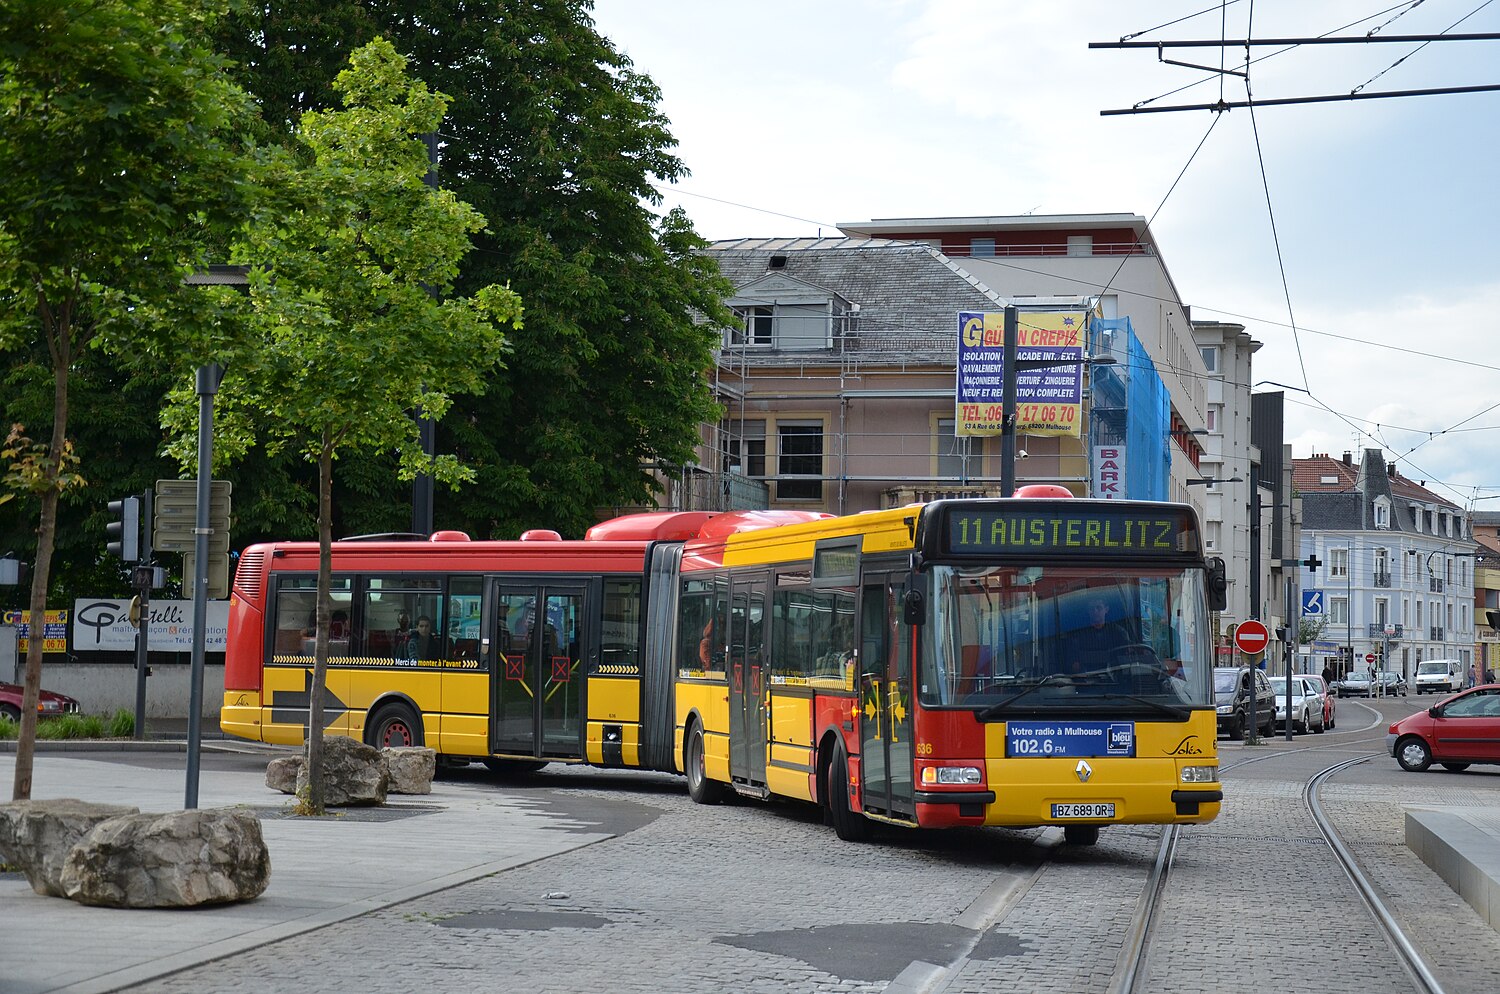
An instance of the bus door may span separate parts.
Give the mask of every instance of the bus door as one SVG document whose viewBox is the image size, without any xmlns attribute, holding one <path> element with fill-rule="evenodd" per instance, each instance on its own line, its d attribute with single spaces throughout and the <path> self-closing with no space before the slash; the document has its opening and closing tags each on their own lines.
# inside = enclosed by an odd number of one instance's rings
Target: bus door
<svg viewBox="0 0 1500 994">
<path fill-rule="evenodd" d="M 582 662 L 590 630 L 585 624 L 586 585 L 491 579 L 486 601 L 492 605 L 489 623 L 491 687 L 491 749 L 494 753 L 536 757 L 581 757 L 583 744 L 583 691 L 585 684 Z"/>
<path fill-rule="evenodd" d="M 768 672 L 765 666 L 765 600 L 766 572 L 732 577 L 730 595 L 730 613 L 726 666 L 729 690 L 730 774 L 733 781 L 754 785 L 765 785 L 768 742 L 766 689 Z"/>
<path fill-rule="evenodd" d="M 862 797 L 865 810 L 901 817 L 914 817 L 912 727 L 912 629 L 901 622 L 901 606 L 906 587 L 906 573 L 873 574 L 866 570 L 860 610 L 860 705 Z"/>
</svg>

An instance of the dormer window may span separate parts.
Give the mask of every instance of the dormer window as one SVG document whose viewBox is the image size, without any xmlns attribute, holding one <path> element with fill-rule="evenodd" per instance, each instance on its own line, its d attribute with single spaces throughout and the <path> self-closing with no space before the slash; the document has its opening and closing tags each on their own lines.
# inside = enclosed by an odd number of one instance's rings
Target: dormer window
<svg viewBox="0 0 1500 994">
<path fill-rule="evenodd" d="M 767 264 L 771 272 L 741 288 L 727 303 L 739 319 L 739 323 L 726 329 L 725 347 L 745 347 L 783 352 L 829 349 L 834 345 L 835 328 L 845 324 L 845 315 L 855 311 L 857 306 L 834 292 L 777 270 L 788 265 L 788 256 L 779 254 L 768 257 Z"/>
<path fill-rule="evenodd" d="M 1378 529 L 1389 529 L 1391 525 L 1390 511 L 1391 511 L 1389 499 L 1382 495 L 1375 498 L 1373 502 L 1373 509 L 1374 527 Z"/>
</svg>

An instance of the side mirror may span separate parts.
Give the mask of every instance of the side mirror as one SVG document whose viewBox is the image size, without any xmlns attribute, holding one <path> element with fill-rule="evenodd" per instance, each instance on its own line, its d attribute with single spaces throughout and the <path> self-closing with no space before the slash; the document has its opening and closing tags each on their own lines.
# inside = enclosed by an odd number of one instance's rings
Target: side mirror
<svg viewBox="0 0 1500 994">
<path fill-rule="evenodd" d="M 1443 710 L 1440 705 L 1435 705 L 1428 708 L 1428 715 L 1433 718 L 1438 718 L 1442 716 Z"/>
<path fill-rule="evenodd" d="M 921 592 L 915 589 L 908 589 L 903 598 L 903 622 L 909 626 L 919 626 L 925 621 L 925 600 Z"/>
<path fill-rule="evenodd" d="M 1208 598 L 1210 611 L 1223 611 L 1227 609 L 1227 576 L 1225 564 L 1222 558 L 1214 557 L 1208 561 Z"/>
</svg>

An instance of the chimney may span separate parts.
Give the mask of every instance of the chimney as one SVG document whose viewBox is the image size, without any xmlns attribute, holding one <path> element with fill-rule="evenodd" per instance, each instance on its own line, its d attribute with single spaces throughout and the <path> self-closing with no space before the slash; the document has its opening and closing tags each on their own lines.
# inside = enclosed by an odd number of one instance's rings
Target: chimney
<svg viewBox="0 0 1500 994">
<path fill-rule="evenodd" d="M 1343 454 L 1342 461 L 1345 466 L 1352 466 L 1352 452 L 1346 450 Z"/>
</svg>

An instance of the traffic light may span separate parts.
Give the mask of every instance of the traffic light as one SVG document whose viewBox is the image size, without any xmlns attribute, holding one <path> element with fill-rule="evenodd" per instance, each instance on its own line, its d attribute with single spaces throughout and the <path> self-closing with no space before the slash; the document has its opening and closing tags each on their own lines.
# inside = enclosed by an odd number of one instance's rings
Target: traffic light
<svg viewBox="0 0 1500 994">
<path fill-rule="evenodd" d="M 108 552 L 128 562 L 139 561 L 140 517 L 140 497 L 131 496 L 123 499 L 111 501 L 107 504 L 109 513 L 116 518 L 107 524 L 106 529 Z"/>
</svg>

